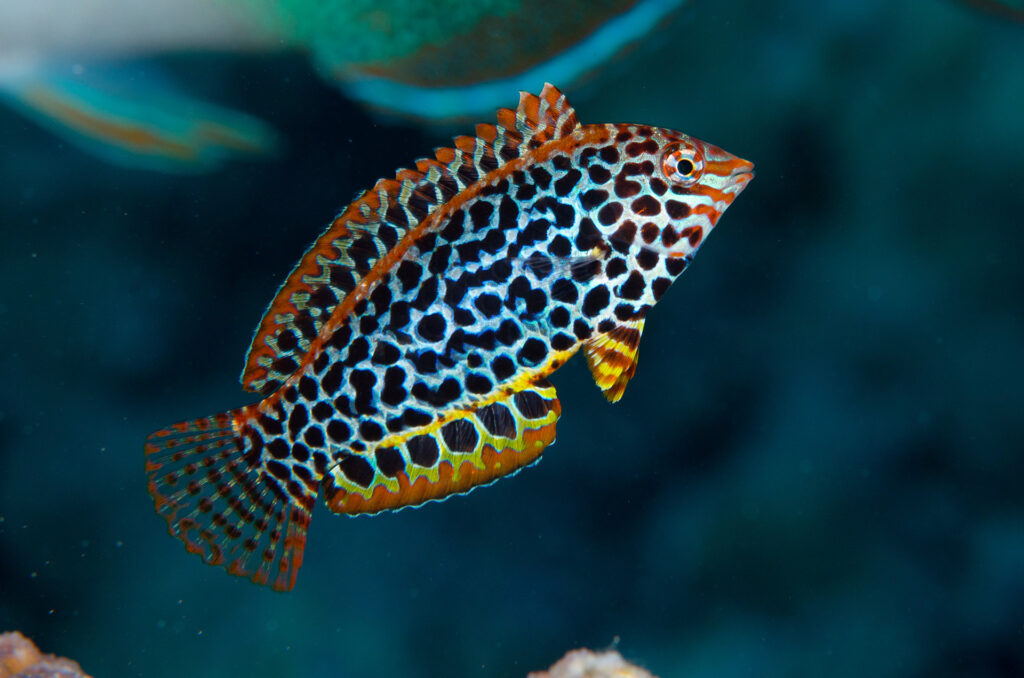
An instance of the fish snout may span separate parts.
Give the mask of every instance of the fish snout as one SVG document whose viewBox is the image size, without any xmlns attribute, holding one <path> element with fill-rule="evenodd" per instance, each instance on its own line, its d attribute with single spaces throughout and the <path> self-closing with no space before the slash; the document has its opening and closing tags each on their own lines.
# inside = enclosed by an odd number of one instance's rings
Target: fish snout
<svg viewBox="0 0 1024 678">
<path fill-rule="evenodd" d="M 712 175 L 711 183 L 716 189 L 724 191 L 733 197 L 739 194 L 754 177 L 754 163 L 734 155 L 718 147 L 705 142 L 704 154 L 706 161 L 706 172 Z"/>
<path fill-rule="evenodd" d="M 744 159 L 736 157 L 734 157 L 727 163 L 723 163 L 728 173 L 724 173 L 726 178 L 724 191 L 730 194 L 734 198 L 740 194 L 754 177 L 755 175 L 753 163 Z"/>
</svg>

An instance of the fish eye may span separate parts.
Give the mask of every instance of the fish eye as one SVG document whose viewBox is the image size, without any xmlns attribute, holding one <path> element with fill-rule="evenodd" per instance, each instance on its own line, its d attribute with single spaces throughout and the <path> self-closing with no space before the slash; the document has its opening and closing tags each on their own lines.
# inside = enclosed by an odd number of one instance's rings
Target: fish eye
<svg viewBox="0 0 1024 678">
<path fill-rule="evenodd" d="M 696 148 L 687 144 L 682 144 L 670 148 L 663 157 L 662 164 L 662 171 L 671 182 L 685 186 L 691 186 L 702 177 L 704 164 L 703 159 Z"/>
</svg>

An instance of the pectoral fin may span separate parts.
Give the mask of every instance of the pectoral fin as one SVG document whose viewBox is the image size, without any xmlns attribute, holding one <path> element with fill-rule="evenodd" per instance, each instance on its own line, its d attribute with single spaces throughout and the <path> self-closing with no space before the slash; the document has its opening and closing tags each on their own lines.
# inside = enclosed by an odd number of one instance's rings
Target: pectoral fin
<svg viewBox="0 0 1024 678">
<path fill-rule="evenodd" d="M 585 344 L 584 349 L 588 365 L 598 386 L 610 402 L 616 402 L 622 397 L 627 383 L 635 374 L 638 355 L 638 348 L 645 320 L 641 318 L 621 322 L 613 329 L 606 333 L 597 334 Z"/>
</svg>

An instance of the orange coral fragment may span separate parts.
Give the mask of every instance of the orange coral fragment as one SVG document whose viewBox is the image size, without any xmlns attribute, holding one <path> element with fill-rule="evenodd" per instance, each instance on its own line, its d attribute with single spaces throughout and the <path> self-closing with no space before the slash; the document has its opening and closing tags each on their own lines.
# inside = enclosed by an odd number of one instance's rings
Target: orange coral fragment
<svg viewBox="0 0 1024 678">
<path fill-rule="evenodd" d="M 550 667 L 549 671 L 533 672 L 529 673 L 527 678 L 657 678 L 644 669 L 625 661 L 617 651 L 594 652 L 586 649 L 569 651 L 564 657 Z"/>
<path fill-rule="evenodd" d="M 33 643 L 18 631 L 0 634 L 0 678 L 90 678 L 75 661 L 50 654 L 42 654 Z"/>
</svg>

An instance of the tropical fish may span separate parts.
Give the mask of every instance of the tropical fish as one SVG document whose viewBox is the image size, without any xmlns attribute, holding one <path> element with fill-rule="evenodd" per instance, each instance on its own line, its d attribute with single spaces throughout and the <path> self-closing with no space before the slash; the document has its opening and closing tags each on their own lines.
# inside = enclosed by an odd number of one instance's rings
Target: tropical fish
<svg viewBox="0 0 1024 678">
<path fill-rule="evenodd" d="M 246 114 L 199 100 L 175 86 L 142 57 L 181 50 L 258 51 L 299 50 L 308 53 L 322 75 L 356 99 L 373 108 L 426 120 L 440 120 L 494 110 L 507 92 L 547 78 L 571 82 L 610 60 L 661 24 L 686 0 L 596 0 L 584 4 L 573 0 L 436 0 L 429 3 L 403 0 L 149 0 L 5 0 L 0 3 L 0 100 L 86 151 L 119 165 L 171 172 L 195 172 L 215 169 L 229 159 L 270 153 L 280 145 L 271 127 Z"/>
<path fill-rule="evenodd" d="M 542 81 L 574 82 L 620 55 L 624 49 L 653 32 L 684 5 L 686 0 L 593 0 L 583 3 L 576 0 L 436 0 L 426 3 L 404 0 L 364 0 L 333 3 L 317 0 L 274 0 L 275 25 L 288 26 L 289 41 L 308 46 L 320 73 L 343 88 L 346 94 L 376 109 L 420 119 L 460 119 L 495 110 L 509 93 Z M 245 0 L 258 5 L 269 0 Z"/>
<path fill-rule="evenodd" d="M 618 400 L 635 371 L 645 315 L 686 267 L 725 210 L 753 177 L 753 165 L 703 141 L 669 129 L 625 124 L 582 125 L 563 95 L 548 83 L 538 96 L 522 93 L 517 110 L 499 109 L 496 124 L 478 124 L 475 136 L 456 136 L 454 144 L 377 183 L 340 213 L 292 270 L 257 328 L 241 378 L 243 388 L 263 395 L 257 404 L 170 426 L 149 436 L 145 448 L 149 489 L 172 534 L 209 563 L 279 590 L 291 589 L 301 562 L 312 508 L 321 489 L 330 511 L 346 514 L 378 513 L 465 493 L 532 464 L 553 440 L 561 405 L 547 376 L 582 348 L 594 378 L 610 402 Z"/>
</svg>

